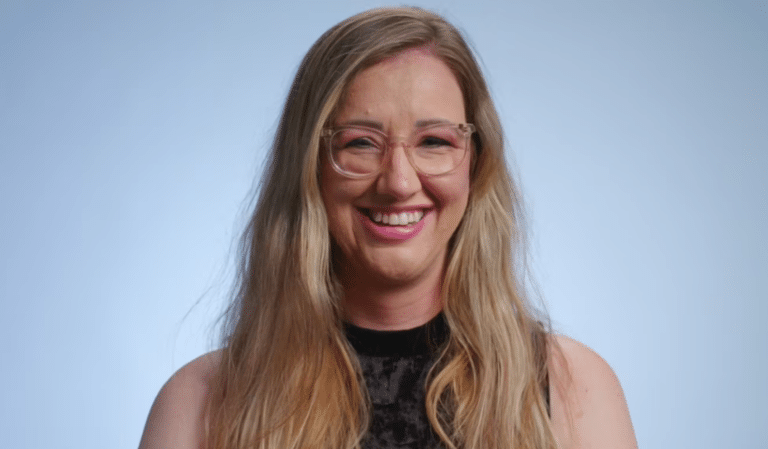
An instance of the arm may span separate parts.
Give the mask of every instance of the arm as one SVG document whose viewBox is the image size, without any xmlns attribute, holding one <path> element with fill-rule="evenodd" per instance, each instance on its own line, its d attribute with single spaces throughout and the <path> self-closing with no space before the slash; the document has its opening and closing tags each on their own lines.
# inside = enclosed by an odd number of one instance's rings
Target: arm
<svg viewBox="0 0 768 449">
<path fill-rule="evenodd" d="M 637 445 L 625 398 L 618 379 L 608 364 L 592 350 L 573 340 L 559 336 L 554 338 L 551 345 L 549 366 L 552 422 L 553 428 L 559 447 L 573 449 L 601 448 L 620 449 L 635 449 Z"/>
<path fill-rule="evenodd" d="M 203 439 L 204 412 L 208 395 L 210 379 L 217 366 L 218 360 L 218 353 L 209 353 L 194 360 L 177 371 L 161 389 L 153 404 L 140 442 L 139 449 L 202 449 Z"/>
</svg>

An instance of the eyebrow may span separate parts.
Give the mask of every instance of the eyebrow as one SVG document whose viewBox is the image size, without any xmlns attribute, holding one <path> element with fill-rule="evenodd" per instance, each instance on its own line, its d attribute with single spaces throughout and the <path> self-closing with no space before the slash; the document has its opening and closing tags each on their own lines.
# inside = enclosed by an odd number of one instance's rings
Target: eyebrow
<svg viewBox="0 0 768 449">
<path fill-rule="evenodd" d="M 340 126 L 359 126 L 376 129 L 382 132 L 384 128 L 382 123 L 380 122 L 369 120 L 352 120 L 344 123 L 340 124 Z"/>
<path fill-rule="evenodd" d="M 370 120 L 361 119 L 357 120 L 351 120 L 344 123 L 340 124 L 340 126 L 359 126 L 366 127 L 382 131 L 384 130 L 384 126 L 381 122 Z M 415 128 L 422 128 L 433 125 L 438 124 L 450 124 L 454 123 L 445 119 L 440 119 L 435 118 L 429 119 L 419 120 L 415 122 Z"/>
<path fill-rule="evenodd" d="M 415 127 L 417 128 L 421 128 L 437 124 L 451 124 L 453 123 L 445 119 L 427 119 L 425 120 L 420 120 L 415 123 Z"/>
</svg>

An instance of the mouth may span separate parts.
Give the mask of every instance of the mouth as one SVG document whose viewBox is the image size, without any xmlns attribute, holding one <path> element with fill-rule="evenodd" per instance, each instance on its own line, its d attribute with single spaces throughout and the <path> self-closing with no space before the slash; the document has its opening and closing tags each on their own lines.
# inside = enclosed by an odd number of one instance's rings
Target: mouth
<svg viewBox="0 0 768 449">
<path fill-rule="evenodd" d="M 359 209 L 365 216 L 378 225 L 383 226 L 390 226 L 394 227 L 399 226 L 410 226 L 419 223 L 424 218 L 425 212 L 423 209 L 419 209 L 410 211 L 392 212 L 379 211 L 371 209 Z"/>
</svg>

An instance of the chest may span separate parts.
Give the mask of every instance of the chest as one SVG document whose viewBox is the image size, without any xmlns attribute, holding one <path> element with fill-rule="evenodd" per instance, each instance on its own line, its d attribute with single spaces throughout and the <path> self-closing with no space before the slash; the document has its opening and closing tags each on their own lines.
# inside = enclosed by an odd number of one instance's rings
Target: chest
<svg viewBox="0 0 768 449">
<path fill-rule="evenodd" d="M 372 406 L 372 422 L 367 436 L 363 444 L 364 449 L 412 449 L 439 448 L 439 438 L 434 434 L 426 414 L 425 400 L 427 376 L 434 361 L 430 355 L 392 356 L 379 356 L 361 355 L 359 358 Z"/>
</svg>

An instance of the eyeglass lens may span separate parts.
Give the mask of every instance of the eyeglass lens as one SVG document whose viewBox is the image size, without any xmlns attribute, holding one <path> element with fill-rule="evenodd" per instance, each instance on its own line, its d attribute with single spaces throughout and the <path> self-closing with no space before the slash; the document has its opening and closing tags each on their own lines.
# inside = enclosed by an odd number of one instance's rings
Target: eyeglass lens
<svg viewBox="0 0 768 449">
<path fill-rule="evenodd" d="M 417 170 L 425 174 L 434 175 L 446 173 L 457 167 L 465 156 L 468 144 L 468 134 L 456 126 L 437 126 L 415 131 L 405 143 L 408 149 L 409 157 Z M 387 154 L 389 139 L 384 134 L 372 129 L 348 127 L 339 129 L 333 133 L 330 141 L 332 158 L 337 167 L 347 173 L 355 175 L 371 174 L 379 170 Z"/>
</svg>

